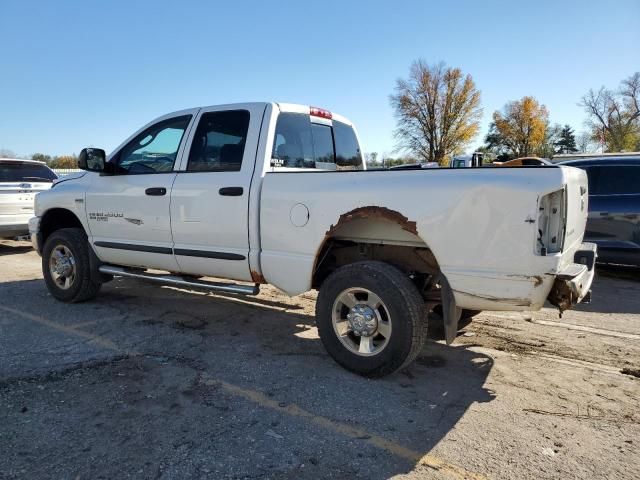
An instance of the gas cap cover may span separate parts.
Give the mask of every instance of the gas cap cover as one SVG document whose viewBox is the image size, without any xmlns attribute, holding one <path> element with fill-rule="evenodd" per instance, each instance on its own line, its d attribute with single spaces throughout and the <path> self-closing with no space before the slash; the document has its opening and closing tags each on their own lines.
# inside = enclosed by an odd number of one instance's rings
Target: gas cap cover
<svg viewBox="0 0 640 480">
<path fill-rule="evenodd" d="M 309 211 L 305 204 L 300 203 L 296 203 L 292 208 L 290 212 L 290 220 L 293 225 L 297 227 L 301 227 L 305 226 L 308 222 L 309 218 Z"/>
</svg>

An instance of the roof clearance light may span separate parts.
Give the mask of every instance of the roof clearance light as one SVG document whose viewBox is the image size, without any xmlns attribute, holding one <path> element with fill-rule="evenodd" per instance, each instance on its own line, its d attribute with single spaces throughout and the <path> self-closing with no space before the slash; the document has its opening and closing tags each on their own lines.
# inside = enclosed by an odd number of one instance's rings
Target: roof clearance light
<svg viewBox="0 0 640 480">
<path fill-rule="evenodd" d="M 332 119 L 332 114 L 330 111 L 323 109 L 315 107 L 310 107 L 310 115 L 328 119 Z"/>
</svg>

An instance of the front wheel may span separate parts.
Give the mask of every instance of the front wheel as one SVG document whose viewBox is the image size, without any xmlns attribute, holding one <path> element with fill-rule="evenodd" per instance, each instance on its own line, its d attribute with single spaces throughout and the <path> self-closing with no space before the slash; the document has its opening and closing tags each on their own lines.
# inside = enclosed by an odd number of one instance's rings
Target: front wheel
<svg viewBox="0 0 640 480">
<path fill-rule="evenodd" d="M 344 266 L 332 273 L 323 283 L 318 296 L 316 307 L 316 319 L 320 337 L 326 349 L 335 361 L 350 371 L 369 377 L 379 377 L 392 373 L 409 365 L 419 353 L 425 341 L 427 332 L 426 312 L 424 301 L 416 287 L 404 273 L 389 264 L 375 261 L 364 261 Z"/>
<path fill-rule="evenodd" d="M 44 279 L 47 287 L 52 296 L 61 301 L 71 303 L 82 302 L 95 296 L 100 289 L 102 281 L 91 269 L 89 245 L 84 230 L 77 228 L 65 228 L 56 231 L 47 238 L 42 251 L 42 267 Z"/>
</svg>

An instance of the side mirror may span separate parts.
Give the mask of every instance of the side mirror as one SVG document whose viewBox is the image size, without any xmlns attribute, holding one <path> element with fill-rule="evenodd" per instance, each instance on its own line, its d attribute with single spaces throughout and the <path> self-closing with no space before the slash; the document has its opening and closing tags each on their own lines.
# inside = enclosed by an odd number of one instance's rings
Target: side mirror
<svg viewBox="0 0 640 480">
<path fill-rule="evenodd" d="M 84 148 L 80 153 L 78 159 L 78 168 L 88 171 L 97 172 L 105 172 L 106 155 L 104 150 L 96 148 Z"/>
</svg>

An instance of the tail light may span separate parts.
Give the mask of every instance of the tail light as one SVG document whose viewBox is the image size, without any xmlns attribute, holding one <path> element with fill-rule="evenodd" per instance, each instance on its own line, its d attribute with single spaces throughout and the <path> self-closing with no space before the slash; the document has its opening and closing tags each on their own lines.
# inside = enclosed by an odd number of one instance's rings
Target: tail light
<svg viewBox="0 0 640 480">
<path fill-rule="evenodd" d="M 310 107 L 310 115 L 327 119 L 332 119 L 332 114 L 330 111 L 323 109 L 315 107 Z"/>
<path fill-rule="evenodd" d="M 561 252 L 563 248 L 566 228 L 567 207 L 566 204 L 566 192 L 564 188 L 541 197 L 539 202 L 538 209 L 537 234 L 536 248 L 538 255 L 544 255 Z"/>
</svg>

